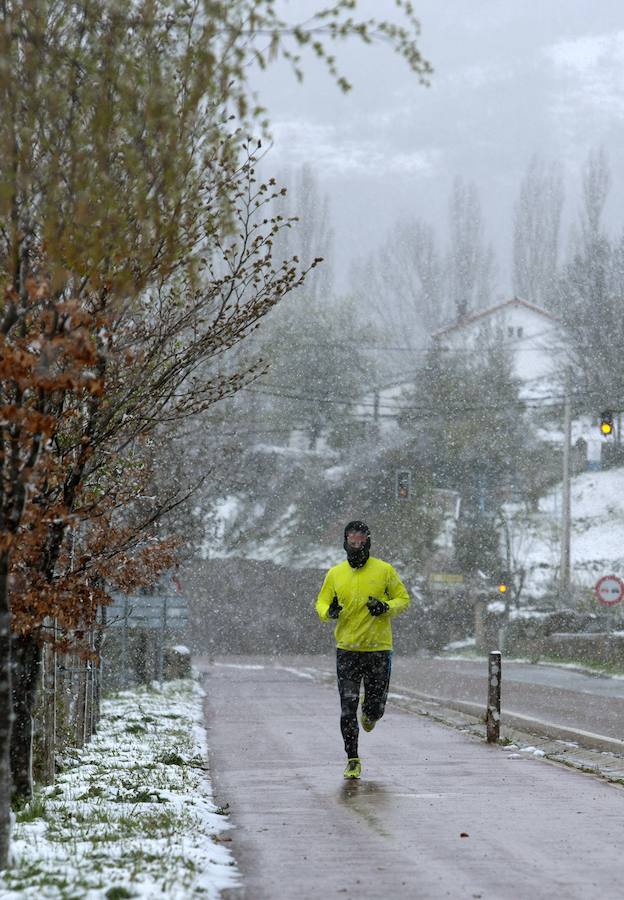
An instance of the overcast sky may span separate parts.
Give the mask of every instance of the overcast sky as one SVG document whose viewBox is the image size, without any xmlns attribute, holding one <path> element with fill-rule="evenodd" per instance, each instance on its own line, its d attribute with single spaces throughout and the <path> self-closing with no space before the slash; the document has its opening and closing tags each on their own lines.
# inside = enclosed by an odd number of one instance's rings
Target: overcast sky
<svg viewBox="0 0 624 900">
<path fill-rule="evenodd" d="M 563 162 L 566 187 L 566 223 L 573 221 L 578 206 L 579 172 L 590 148 L 604 146 L 613 170 L 613 184 L 607 212 L 611 227 L 619 230 L 623 225 L 624 163 L 620 157 L 624 139 L 624 1 L 608 0 L 414 0 L 422 24 L 421 49 L 435 69 L 429 89 L 421 86 L 403 62 L 386 47 L 365 48 L 353 43 L 339 47 L 341 68 L 355 87 L 349 95 L 342 95 L 313 56 L 305 57 L 306 80 L 301 86 L 280 65 L 259 76 L 256 87 L 271 116 L 274 143 L 268 163 L 277 171 L 309 161 L 332 198 L 336 238 L 336 269 L 342 289 L 347 287 L 350 260 L 372 251 L 383 239 L 390 224 L 409 213 L 431 221 L 445 240 L 449 189 L 456 174 L 478 184 L 488 235 L 494 246 L 499 264 L 498 291 L 510 295 L 510 245 L 513 208 L 520 181 L 533 152 Z M 324 4 L 301 0 L 285 5 L 291 21 Z M 392 15 L 392 0 L 379 0 L 359 6 L 365 14 Z"/>
</svg>

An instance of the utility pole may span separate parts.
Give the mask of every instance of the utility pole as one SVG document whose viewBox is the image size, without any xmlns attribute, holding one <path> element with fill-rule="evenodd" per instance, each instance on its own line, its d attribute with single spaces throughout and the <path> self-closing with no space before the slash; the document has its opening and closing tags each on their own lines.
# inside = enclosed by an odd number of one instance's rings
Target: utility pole
<svg viewBox="0 0 624 900">
<path fill-rule="evenodd" d="M 562 488 L 562 502 L 560 580 L 559 591 L 561 600 L 567 599 L 570 586 L 570 551 L 571 529 L 571 509 L 570 460 L 571 438 L 571 400 L 570 396 L 571 386 L 570 372 L 569 367 L 566 372 L 564 410 L 564 436 L 563 459 Z"/>
</svg>

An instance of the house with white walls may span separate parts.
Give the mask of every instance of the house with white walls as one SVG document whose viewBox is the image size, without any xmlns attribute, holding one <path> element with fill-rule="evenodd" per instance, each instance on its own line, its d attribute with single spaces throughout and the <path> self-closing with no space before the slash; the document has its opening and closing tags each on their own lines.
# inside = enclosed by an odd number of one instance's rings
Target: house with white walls
<svg viewBox="0 0 624 900">
<path fill-rule="evenodd" d="M 561 374 L 564 363 L 564 350 L 565 338 L 562 324 L 554 315 L 534 304 L 516 297 L 466 316 L 435 332 L 431 338 L 438 349 L 458 352 L 465 351 L 472 356 L 493 347 L 502 348 L 508 353 L 512 361 L 514 373 L 524 385 L 524 394 L 542 393 L 545 388 L 551 389 L 561 381 Z"/>
<path fill-rule="evenodd" d="M 459 319 L 431 334 L 432 345 L 441 352 L 458 353 L 465 352 L 473 361 L 493 347 L 503 348 L 512 361 L 513 371 L 521 383 L 520 395 L 526 400 L 535 400 L 539 402 L 540 398 L 561 397 L 563 393 L 563 374 L 566 362 L 566 337 L 564 327 L 558 318 L 548 311 L 522 298 L 514 297 Z M 380 420 L 390 426 L 401 407 L 401 392 L 410 382 L 390 385 L 375 396 L 367 396 L 358 411 L 364 419 L 374 416 L 374 410 L 379 414 Z M 599 467 L 604 439 L 600 435 L 595 421 L 586 415 L 574 420 L 572 428 L 572 444 L 583 443 L 583 455 L 590 467 Z M 563 433 L 557 426 L 542 435 L 557 444 L 563 439 Z"/>
<path fill-rule="evenodd" d="M 465 352 L 470 359 L 475 359 L 492 347 L 502 347 L 511 356 L 514 374 L 522 381 L 521 394 L 525 399 L 561 393 L 562 387 L 561 375 L 565 362 L 565 336 L 562 324 L 553 314 L 517 296 L 486 309 L 480 310 L 440 329 L 431 335 L 432 346 L 441 352 Z M 364 419 L 378 417 L 391 422 L 401 409 L 401 396 L 404 389 L 410 386 L 410 380 L 390 384 L 375 394 L 366 394 L 356 412 Z"/>
<path fill-rule="evenodd" d="M 463 318 L 439 330 L 432 335 L 433 344 L 442 351 L 447 350 L 457 352 L 465 351 L 474 359 L 478 353 L 494 346 L 503 347 L 511 358 L 514 373 L 521 382 L 520 394 L 525 400 L 551 396 L 563 396 L 563 374 L 566 363 L 566 337 L 564 328 L 559 319 L 546 310 L 521 298 L 514 297 Z M 573 421 L 572 428 L 572 441 L 590 468 L 599 468 L 603 447 L 607 442 L 599 433 L 595 419 L 582 415 Z M 558 443 L 563 439 L 563 433 L 555 429 L 549 437 Z"/>
</svg>

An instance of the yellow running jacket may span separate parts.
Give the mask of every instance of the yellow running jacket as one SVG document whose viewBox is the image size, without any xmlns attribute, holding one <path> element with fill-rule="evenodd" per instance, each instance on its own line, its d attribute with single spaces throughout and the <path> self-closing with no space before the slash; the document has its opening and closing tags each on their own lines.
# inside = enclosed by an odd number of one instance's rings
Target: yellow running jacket
<svg viewBox="0 0 624 900">
<path fill-rule="evenodd" d="M 336 621 L 335 634 L 336 644 L 339 649 L 357 651 L 392 650 L 392 633 L 391 618 L 407 609 L 410 602 L 410 598 L 395 569 L 388 563 L 376 558 L 370 557 L 362 568 L 352 568 L 347 560 L 329 569 L 316 602 L 316 610 L 321 621 Z M 388 603 L 390 610 L 377 617 L 373 617 L 366 606 L 369 596 Z M 327 613 L 335 594 L 342 608 L 338 620 L 331 620 Z"/>
</svg>

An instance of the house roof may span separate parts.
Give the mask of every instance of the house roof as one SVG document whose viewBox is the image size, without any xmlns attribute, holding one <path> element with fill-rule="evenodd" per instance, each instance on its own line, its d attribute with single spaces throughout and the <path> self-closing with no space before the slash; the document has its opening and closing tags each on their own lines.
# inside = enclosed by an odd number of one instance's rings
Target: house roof
<svg viewBox="0 0 624 900">
<path fill-rule="evenodd" d="M 519 297 L 514 297 L 486 309 L 465 317 L 431 334 L 434 339 L 441 337 L 454 331 L 460 331 L 466 326 L 471 324 L 481 319 L 488 317 L 506 307 L 513 306 L 520 306 L 528 309 L 541 315 L 555 323 L 561 323 L 558 318 L 542 308 Z"/>
</svg>

